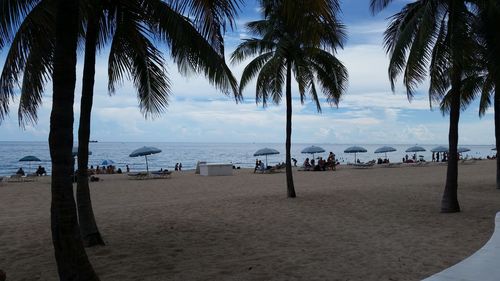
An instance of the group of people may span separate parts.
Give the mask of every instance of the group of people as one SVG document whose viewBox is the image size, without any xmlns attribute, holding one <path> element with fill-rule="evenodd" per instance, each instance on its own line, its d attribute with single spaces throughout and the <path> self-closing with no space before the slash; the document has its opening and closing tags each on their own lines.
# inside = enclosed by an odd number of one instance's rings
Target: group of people
<svg viewBox="0 0 500 281">
<path fill-rule="evenodd" d="M 99 165 L 94 169 L 93 165 L 91 165 L 91 166 L 88 170 L 89 175 L 100 174 L 114 174 L 116 173 L 121 174 L 122 172 L 121 168 L 115 169 L 117 168 L 113 165 L 103 166 L 100 167 Z M 127 166 L 127 171 L 129 171 L 128 164 Z"/>
<path fill-rule="evenodd" d="M 256 173 L 258 171 L 264 171 L 274 169 L 274 170 L 278 170 L 286 167 L 286 164 L 283 162 L 278 164 L 274 166 L 266 166 L 261 160 L 257 159 L 256 160 L 256 165 L 255 163 L 254 173 Z"/>
<path fill-rule="evenodd" d="M 175 166 L 174 170 L 177 171 L 182 171 L 182 163 L 176 163 Z"/>
<path fill-rule="evenodd" d="M 47 175 L 47 173 L 44 167 L 39 165 L 37 169 L 34 174 L 34 175 L 39 176 Z M 26 174 L 24 170 L 23 170 L 21 166 L 17 171 L 16 174 L 17 175 L 21 176 L 25 176 Z"/>
<path fill-rule="evenodd" d="M 437 152 L 433 152 L 432 155 L 432 162 L 447 162 L 448 158 L 448 153 L 446 152 L 442 152 L 442 156 L 440 155 L 441 153 Z"/>
<path fill-rule="evenodd" d="M 326 171 L 327 169 L 331 169 L 332 171 L 336 170 L 336 165 L 340 164 L 336 161 L 335 156 L 334 152 L 330 152 L 328 157 L 326 161 L 321 157 L 319 157 L 317 162 L 316 164 L 315 159 L 308 160 L 310 158 L 306 158 L 303 164 L 303 169 L 305 170 L 322 171 Z"/>
</svg>

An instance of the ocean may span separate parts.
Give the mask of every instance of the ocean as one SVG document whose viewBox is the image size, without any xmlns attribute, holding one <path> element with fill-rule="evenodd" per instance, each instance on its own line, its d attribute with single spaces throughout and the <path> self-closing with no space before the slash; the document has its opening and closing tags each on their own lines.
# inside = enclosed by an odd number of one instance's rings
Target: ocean
<svg viewBox="0 0 500 281">
<path fill-rule="evenodd" d="M 98 142 L 89 144 L 92 153 L 89 157 L 89 165 L 97 166 L 107 159 L 113 160 L 116 167 L 125 170 L 125 165 L 129 165 L 131 171 L 141 171 L 146 169 L 145 157 L 128 157 L 132 151 L 143 146 L 152 146 L 161 149 L 161 153 L 148 156 L 148 161 L 150 170 L 168 169 L 172 171 L 176 163 L 182 163 L 183 170 L 194 169 L 198 161 L 205 161 L 211 163 L 232 163 L 236 166 L 245 167 L 254 167 L 256 158 L 265 160 L 265 157 L 253 157 L 254 152 L 265 147 L 277 149 L 281 154 L 268 156 L 269 166 L 285 161 L 285 145 L 277 143 L 208 143 L 130 142 Z M 47 142 L 10 142 L 0 141 L 0 176 L 12 175 L 21 167 L 28 172 L 32 172 L 40 165 L 44 166 L 49 174 L 51 169 L 50 155 Z M 316 143 L 313 145 L 322 147 L 327 152 L 314 155 L 317 157 L 327 158 L 329 151 L 334 152 L 341 164 L 346 164 L 354 161 L 354 155 L 343 153 L 345 149 L 353 145 L 347 144 L 324 144 Z M 490 150 L 495 146 L 489 145 L 463 145 L 472 150 L 463 154 L 468 157 L 483 158 L 494 155 L 495 151 Z M 374 154 L 375 149 L 388 144 L 381 145 L 375 144 L 355 144 L 367 149 L 368 153 L 358 153 L 356 157 L 363 161 L 367 161 L 379 158 L 384 158 L 384 154 Z M 402 158 L 407 154 L 405 150 L 412 145 L 404 144 L 389 145 L 396 148 L 396 152 L 387 153 L 387 157 L 393 162 L 401 162 Z M 314 144 L 298 143 L 292 145 L 292 157 L 298 160 L 297 165 L 301 165 L 305 158 L 312 155 L 300 153 L 303 148 Z M 428 162 L 432 159 L 430 149 L 439 145 L 420 145 L 428 151 L 417 153 L 425 158 Z M 21 158 L 28 155 L 32 155 L 39 158 L 42 162 L 18 162 Z"/>
</svg>

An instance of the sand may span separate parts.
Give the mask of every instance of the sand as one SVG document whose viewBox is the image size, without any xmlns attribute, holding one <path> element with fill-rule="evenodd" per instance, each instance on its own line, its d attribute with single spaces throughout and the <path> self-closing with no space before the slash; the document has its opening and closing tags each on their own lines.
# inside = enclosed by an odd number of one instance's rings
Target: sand
<svg viewBox="0 0 500 281">
<path fill-rule="evenodd" d="M 124 175 L 103 175 L 103 181 L 91 184 L 94 212 L 107 246 L 87 249 L 89 258 L 102 280 L 419 280 L 452 265 L 476 251 L 487 241 L 492 233 L 495 213 L 500 209 L 500 191 L 495 189 L 495 162 L 484 160 L 472 165 L 459 165 L 459 199 L 463 212 L 454 214 L 439 213 L 447 166 L 356 169 L 343 167 L 334 172 L 294 172 L 297 199 L 286 199 L 285 174 L 253 174 L 251 170 L 237 170 L 232 177 L 202 177 L 189 172 L 174 173 L 171 179 L 138 181 L 130 180 Z M 32 183 L 0 183 L 0 268 L 7 272 L 7 280 L 57 280 L 57 276 L 49 226 L 50 188 L 49 177 Z"/>
</svg>

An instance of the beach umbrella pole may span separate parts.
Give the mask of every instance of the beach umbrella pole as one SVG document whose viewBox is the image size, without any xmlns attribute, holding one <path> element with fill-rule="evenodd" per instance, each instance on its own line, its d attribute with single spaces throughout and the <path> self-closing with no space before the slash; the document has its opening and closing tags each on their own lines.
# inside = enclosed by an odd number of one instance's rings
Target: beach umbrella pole
<svg viewBox="0 0 500 281">
<path fill-rule="evenodd" d="M 265 155 L 266 161 L 266 168 L 265 166 L 266 170 L 268 165 L 267 163 L 268 163 L 267 159 L 267 155 Z"/>
<path fill-rule="evenodd" d="M 147 172 L 149 172 L 148 168 L 148 164 L 147 155 L 145 155 L 146 164 Z"/>
</svg>

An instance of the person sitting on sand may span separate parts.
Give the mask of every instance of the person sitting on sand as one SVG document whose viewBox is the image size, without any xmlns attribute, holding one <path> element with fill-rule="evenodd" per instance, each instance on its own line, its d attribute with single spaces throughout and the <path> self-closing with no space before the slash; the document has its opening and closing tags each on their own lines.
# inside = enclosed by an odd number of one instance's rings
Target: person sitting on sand
<svg viewBox="0 0 500 281">
<path fill-rule="evenodd" d="M 312 166 L 309 161 L 309 158 L 306 158 L 303 164 L 304 171 L 305 170 L 310 170 Z"/>
<path fill-rule="evenodd" d="M 295 158 L 291 158 L 291 159 L 293 163 L 294 167 L 297 167 L 297 160 Z"/>
<path fill-rule="evenodd" d="M 25 174 L 24 169 L 23 171 L 22 167 L 21 167 L 17 170 L 16 175 L 24 176 Z"/>
<path fill-rule="evenodd" d="M 254 174 L 259 168 L 260 164 L 260 160 L 256 159 L 256 161 L 254 169 Z"/>
<path fill-rule="evenodd" d="M 36 171 L 36 175 L 38 176 L 47 175 L 45 168 L 41 166 L 38 166 L 37 170 Z"/>
</svg>

